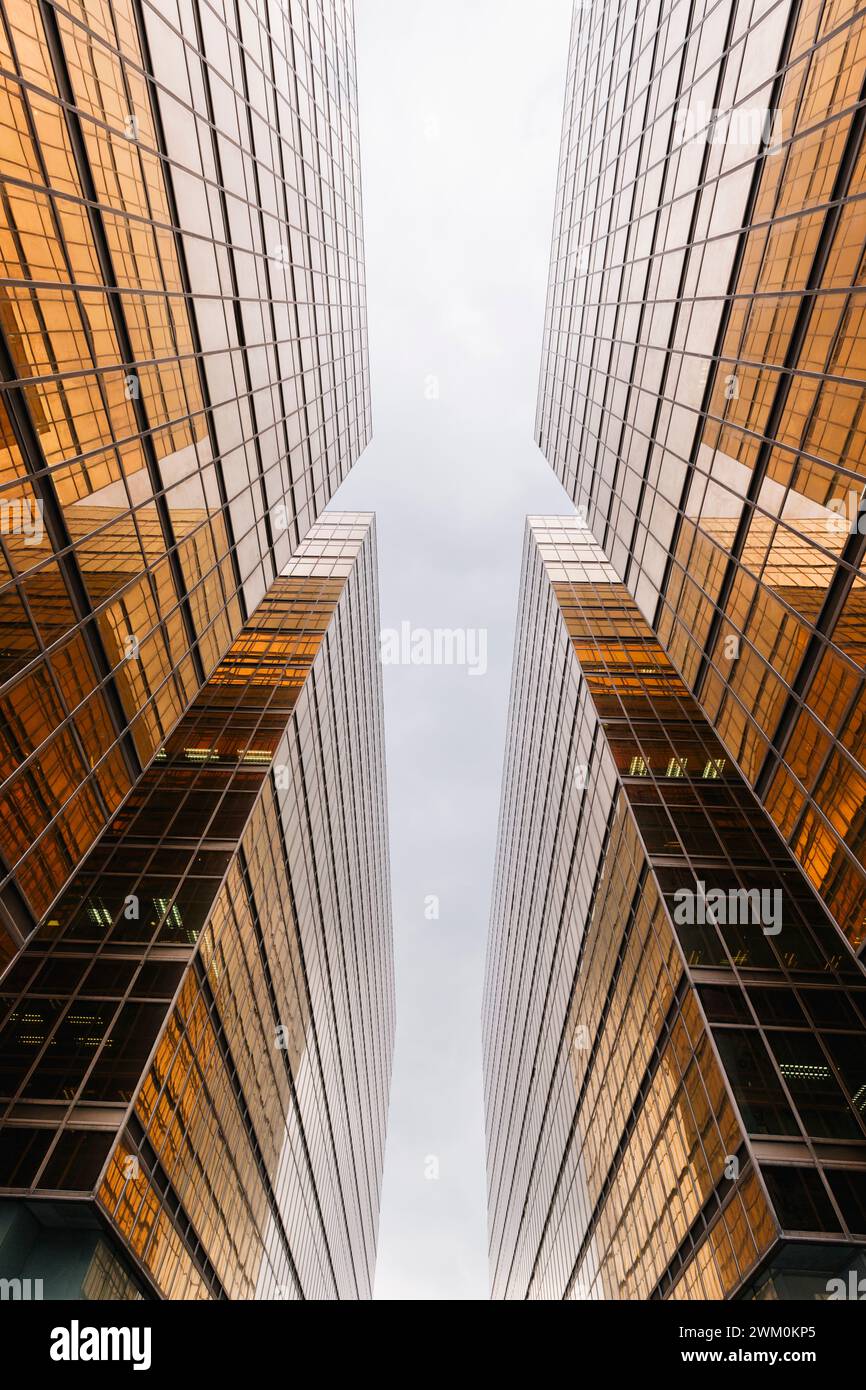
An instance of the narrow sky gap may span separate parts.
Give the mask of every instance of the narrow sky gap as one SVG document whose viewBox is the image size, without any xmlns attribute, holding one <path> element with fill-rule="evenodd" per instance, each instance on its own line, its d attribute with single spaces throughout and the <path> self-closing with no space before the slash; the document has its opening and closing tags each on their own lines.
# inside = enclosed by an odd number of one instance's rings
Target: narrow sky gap
<svg viewBox="0 0 866 1390">
<path fill-rule="evenodd" d="M 529 12 L 518 0 L 446 0 L 409 6 L 399 0 L 357 0 L 356 20 L 373 425 L 373 440 L 330 506 L 376 510 L 383 628 L 487 630 L 487 673 L 471 675 L 466 665 L 385 665 L 385 718 L 397 984 L 397 1033 L 376 1278 L 377 1298 L 487 1299 L 488 1281 L 480 1038 L 480 1002 L 525 515 L 574 510 L 533 441 L 533 432 L 571 9 L 570 0 L 547 0 Z M 439 897 L 439 920 L 425 918 L 425 898 Z"/>
</svg>

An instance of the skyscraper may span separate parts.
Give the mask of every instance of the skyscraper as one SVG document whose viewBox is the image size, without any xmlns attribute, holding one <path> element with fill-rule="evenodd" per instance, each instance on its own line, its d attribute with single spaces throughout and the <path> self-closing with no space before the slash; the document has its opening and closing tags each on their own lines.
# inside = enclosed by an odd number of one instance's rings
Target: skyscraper
<svg viewBox="0 0 866 1390">
<path fill-rule="evenodd" d="M 832 1281 L 866 1272 L 866 975 L 614 569 L 578 516 L 530 519 L 525 548 L 486 973 L 483 1022 L 491 1283 L 495 1298 L 827 1298 Z"/>
<path fill-rule="evenodd" d="M 864 445 L 866 441 L 863 268 L 866 239 L 866 20 L 853 0 L 830 3 L 675 3 L 592 4 L 577 2 L 573 16 L 537 425 L 540 446 L 674 664 L 839 927 L 857 951 L 866 942 L 866 746 L 864 742 Z"/>
<path fill-rule="evenodd" d="M 369 515 L 334 513 L 319 521 L 274 583 L 34 937 L 0 982 L 0 1272 L 5 1279 L 42 1279 L 44 1297 L 216 1299 L 369 1297 L 372 1289 L 394 1024 L 393 978 L 374 529 Z"/>
<path fill-rule="evenodd" d="M 862 1097 L 866 1086 L 865 975 L 855 956 L 866 940 L 864 841 L 862 415 L 865 387 L 861 347 L 866 26 L 853 3 L 576 4 L 573 12 L 537 421 L 537 440 L 576 506 L 577 517 L 541 520 L 527 539 L 485 996 L 485 1050 L 491 1274 L 494 1294 L 506 1297 L 827 1297 L 828 1280 L 863 1266 L 865 1166 Z"/>
<path fill-rule="evenodd" d="M 287 1298 L 368 1297 L 372 1286 L 394 1021 L 374 531 L 369 515 L 321 513 L 366 444 L 371 431 L 352 3 L 348 0 L 227 0 L 0 0 L 3 133 L 0 142 L 0 556 L 2 789 L 0 836 L 0 1004 L 4 1065 L 0 1104 L 0 1277 L 41 1280 L 46 1297 Z"/>
<path fill-rule="evenodd" d="M 29 937 L 194 700 L 367 442 L 370 424 L 353 25 L 349 0 L 208 4 L 175 0 L 5 0 L 0 7 L 0 51 L 3 63 L 0 221 L 0 514 L 2 798 L 0 805 L 0 964 Z"/>
</svg>

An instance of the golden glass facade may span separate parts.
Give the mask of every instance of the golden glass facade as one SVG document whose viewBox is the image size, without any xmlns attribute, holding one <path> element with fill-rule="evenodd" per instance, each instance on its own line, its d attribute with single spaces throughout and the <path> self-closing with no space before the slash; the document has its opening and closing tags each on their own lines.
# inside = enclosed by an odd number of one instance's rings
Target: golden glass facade
<svg viewBox="0 0 866 1390">
<path fill-rule="evenodd" d="M 827 1280 L 866 1264 L 866 972 L 844 941 L 624 585 L 578 517 L 530 518 L 525 549 L 486 970 L 483 1021 L 491 1286 L 494 1297 L 634 1300 L 827 1297 Z M 777 918 L 718 909 L 714 893 L 743 908 L 757 890 L 779 906 Z"/>
<path fill-rule="evenodd" d="M 30 935 L 191 704 L 368 441 L 370 425 L 353 22 L 349 0 L 182 3 L 177 0 L 4 0 L 0 10 L 0 714 L 3 786 L 0 798 L 0 964 Z"/>
<path fill-rule="evenodd" d="M 866 14 L 851 0 L 724 0 L 720 4 L 637 0 L 623 5 L 575 5 L 536 433 L 544 452 L 830 913 L 857 951 L 866 943 L 866 772 L 864 656 L 866 365 L 863 325 L 866 224 Z"/>
<path fill-rule="evenodd" d="M 43 1260 L 44 1231 L 21 1223 L 84 1228 L 84 1219 L 108 1234 L 118 1296 L 207 1299 L 365 1298 L 371 1296 L 394 1028 L 393 974 L 374 526 L 368 514 L 327 513 L 310 531 L 27 947 L 0 982 L 0 1264 L 9 1276 Z"/>
</svg>

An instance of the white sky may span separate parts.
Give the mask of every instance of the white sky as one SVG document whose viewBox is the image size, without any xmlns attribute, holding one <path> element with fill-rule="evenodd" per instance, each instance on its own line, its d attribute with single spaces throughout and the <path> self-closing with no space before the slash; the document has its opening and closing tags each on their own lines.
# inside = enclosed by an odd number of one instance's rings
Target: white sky
<svg viewBox="0 0 866 1390">
<path fill-rule="evenodd" d="M 396 963 L 397 1029 L 375 1296 L 387 1299 L 487 1299 L 486 1199 L 480 1040 L 481 993 L 524 521 L 526 514 L 574 510 L 532 439 L 572 0 L 355 0 L 374 440 L 331 505 L 377 511 L 382 625 L 487 630 L 488 670 L 482 677 L 452 666 L 384 666 L 385 720 Z M 425 919 L 426 895 L 440 897 L 439 920 Z M 424 1177 L 428 1155 L 439 1159 L 439 1180 Z"/>
</svg>

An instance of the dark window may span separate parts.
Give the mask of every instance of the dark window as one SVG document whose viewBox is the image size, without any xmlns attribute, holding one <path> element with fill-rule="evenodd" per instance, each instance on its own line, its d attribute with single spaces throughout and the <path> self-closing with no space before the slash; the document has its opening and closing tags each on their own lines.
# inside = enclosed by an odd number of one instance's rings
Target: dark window
<svg viewBox="0 0 866 1390">
<path fill-rule="evenodd" d="M 742 992 L 738 987 L 730 986 L 705 985 L 699 988 L 699 996 L 710 1023 L 753 1023 Z"/>
<path fill-rule="evenodd" d="M 862 1132 L 848 1103 L 815 1036 L 811 1034 L 770 1032 L 768 1040 L 808 1133 L 812 1136 L 824 1138 L 863 1138 Z"/>
<path fill-rule="evenodd" d="M 857 1235 L 866 1235 L 866 1173 L 860 1171 L 836 1170 L 828 1170 L 826 1175 L 849 1230 Z"/>
<path fill-rule="evenodd" d="M 803 1231 L 839 1231 L 839 1223 L 817 1170 L 810 1168 L 777 1166 L 762 1167 L 762 1173 L 772 1202 L 783 1229 L 790 1232 Z"/>
<path fill-rule="evenodd" d="M 53 1137 L 53 1131 L 43 1128 L 31 1128 L 6 1126 L 0 1130 L 0 1171 L 4 1187 L 28 1187 L 32 1182 Z"/>
<path fill-rule="evenodd" d="M 91 1191 L 96 1183 L 115 1136 L 103 1131 L 84 1131 L 70 1130 L 62 1133 L 40 1179 L 39 1188 L 78 1191 Z"/>
<path fill-rule="evenodd" d="M 761 1023 L 769 1025 L 789 1025 L 807 1027 L 807 1021 L 795 995 L 788 988 L 752 988 L 747 992 Z"/>
<path fill-rule="evenodd" d="M 800 1132 L 759 1034 L 754 1030 L 729 1031 L 721 1029 L 713 1032 L 726 1072 L 748 1132 L 752 1134 L 794 1135 Z"/>
</svg>

